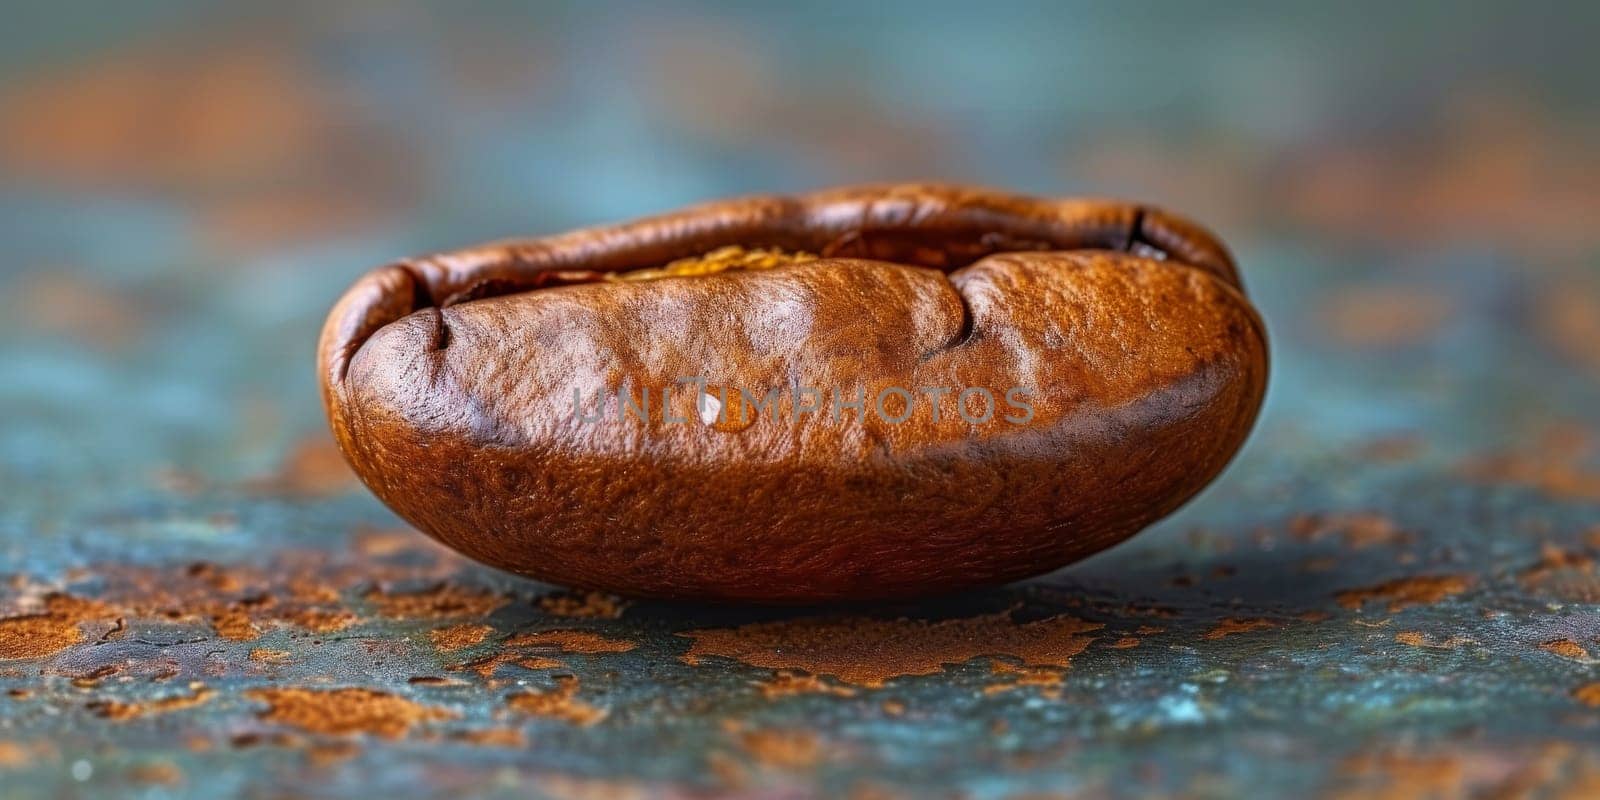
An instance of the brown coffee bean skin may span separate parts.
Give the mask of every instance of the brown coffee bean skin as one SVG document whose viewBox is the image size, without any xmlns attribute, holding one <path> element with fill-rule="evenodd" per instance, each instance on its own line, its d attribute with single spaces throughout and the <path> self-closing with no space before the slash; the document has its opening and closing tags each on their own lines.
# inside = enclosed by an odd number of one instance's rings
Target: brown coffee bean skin
<svg viewBox="0 0 1600 800">
<path fill-rule="evenodd" d="M 544 581 L 633 595 L 783 603 L 915 596 L 1002 583 L 1050 571 L 1121 541 L 1181 505 L 1217 475 L 1241 445 L 1257 415 L 1267 380 L 1267 336 L 1224 247 L 1198 226 L 1163 212 L 1118 202 L 1041 200 L 964 186 L 892 185 L 726 201 L 627 224 L 410 260 L 369 272 L 339 300 L 324 329 L 319 360 L 325 406 L 338 443 L 362 480 L 398 514 L 443 542 L 483 562 Z M 607 274 L 649 268 L 732 245 L 820 254 L 815 260 L 775 268 L 637 281 L 607 280 Z M 759 397 L 779 386 L 777 417 L 705 425 L 689 375 Z M 913 392 L 912 413 L 897 425 L 878 417 L 873 399 L 889 386 Z M 985 387 L 995 399 L 992 418 L 972 422 L 957 412 L 957 391 Z M 598 389 L 614 401 L 610 415 L 588 424 L 573 416 L 575 387 L 590 414 Z M 615 397 L 649 390 L 650 418 L 616 415 Z M 795 385 L 821 389 L 820 412 L 794 415 Z M 1020 425 L 1005 392 L 1025 387 L 1032 416 Z M 829 408 L 833 393 L 866 399 L 864 413 Z M 924 387 L 947 387 L 936 419 Z M 890 394 L 888 416 L 904 411 Z"/>
</svg>

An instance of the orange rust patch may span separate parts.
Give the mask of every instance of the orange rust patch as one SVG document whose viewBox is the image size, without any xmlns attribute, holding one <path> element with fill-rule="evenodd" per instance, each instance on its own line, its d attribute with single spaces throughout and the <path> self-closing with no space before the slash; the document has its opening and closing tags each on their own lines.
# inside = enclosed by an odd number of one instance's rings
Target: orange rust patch
<svg viewBox="0 0 1600 800">
<path fill-rule="evenodd" d="M 1416 798 L 1455 798 L 1466 797 L 1525 798 L 1529 797 L 1584 798 L 1600 796 L 1600 761 L 1592 752 L 1568 741 L 1527 741 L 1508 746 L 1490 747 L 1457 744 L 1431 753 L 1414 753 L 1402 748 L 1359 756 L 1343 764 L 1346 777 L 1355 778 L 1345 790 L 1329 796 L 1338 800 L 1412 800 Z"/>
<path fill-rule="evenodd" d="M 356 688 L 332 689 L 274 688 L 253 690 L 245 693 L 247 698 L 267 703 L 269 707 L 258 715 L 262 720 L 287 725 L 310 733 L 334 735 L 371 734 L 390 739 L 400 738 L 418 723 L 454 718 L 458 715 L 449 710 L 427 706 L 385 692 Z"/>
<path fill-rule="evenodd" d="M 1045 668 L 1021 667 L 1002 661 L 994 661 L 990 669 L 996 674 L 1003 674 L 1016 676 L 1015 680 L 986 686 L 983 691 L 987 696 L 1025 687 L 1044 687 L 1046 696 L 1052 696 L 1059 693 L 1059 686 L 1063 684 L 1064 678 L 1062 670 Z"/>
<path fill-rule="evenodd" d="M 1539 645 L 1540 649 L 1568 659 L 1577 660 L 1589 660 L 1590 654 L 1586 648 L 1572 640 L 1563 638 L 1544 642 Z"/>
<path fill-rule="evenodd" d="M 1335 595 L 1337 602 L 1345 608 L 1358 609 L 1369 601 L 1388 601 L 1388 610 L 1392 612 L 1414 605 L 1432 604 L 1465 591 L 1472 585 L 1472 579 L 1466 576 L 1445 575 L 1441 576 L 1416 576 L 1396 579 L 1371 587 L 1341 591 Z"/>
<path fill-rule="evenodd" d="M 327 634 L 344 630 L 357 622 L 358 618 L 350 611 L 306 608 L 287 611 L 280 616 L 287 622 L 295 626 L 317 633 Z"/>
<path fill-rule="evenodd" d="M 520 748 L 526 745 L 526 738 L 522 730 L 515 728 L 490 728 L 460 731 L 453 734 L 453 738 L 475 745 L 495 747 Z"/>
<path fill-rule="evenodd" d="M 81 626 L 90 622 L 102 621 L 112 613 L 108 606 L 95 602 L 83 600 L 62 594 L 53 594 L 45 597 L 45 613 L 0 618 L 0 660 L 47 658 L 78 643 L 84 638 Z"/>
<path fill-rule="evenodd" d="M 130 769 L 128 773 L 129 779 L 137 783 L 173 786 L 181 784 L 184 778 L 183 772 L 172 762 L 160 761 L 138 765 Z"/>
<path fill-rule="evenodd" d="M 766 699 L 802 694 L 825 694 L 843 697 L 854 696 L 858 691 L 849 687 L 829 683 L 814 675 L 788 670 L 779 670 L 771 680 L 754 682 Z"/>
<path fill-rule="evenodd" d="M 1110 610 L 1123 616 L 1146 616 L 1169 619 L 1177 618 L 1179 615 L 1176 609 L 1169 607 L 1151 604 L 1129 603 L 1115 607 Z"/>
<path fill-rule="evenodd" d="M 304 745 L 304 739 L 298 735 L 282 732 L 265 733 L 253 732 L 248 732 L 235 735 L 229 739 L 229 744 L 236 748 L 242 748 L 262 746 L 291 747 L 300 747 Z"/>
<path fill-rule="evenodd" d="M 47 613 L 60 616 L 65 616 L 86 621 L 108 618 L 113 612 L 109 606 L 99 601 L 80 598 L 60 593 L 52 593 L 45 598 L 45 606 Z"/>
<path fill-rule="evenodd" d="M 471 590 L 444 583 L 418 592 L 390 594 L 375 590 L 368 593 L 365 599 L 374 604 L 381 615 L 393 618 L 420 618 L 427 619 L 457 617 L 481 617 L 489 614 L 506 604 L 507 598 L 485 591 Z"/>
<path fill-rule="evenodd" d="M 1142 639 L 1135 637 L 1123 637 L 1106 646 L 1111 649 L 1131 649 L 1139 646 Z"/>
<path fill-rule="evenodd" d="M 507 705 L 514 710 L 531 715 L 553 718 L 582 726 L 592 725 L 604 719 L 607 712 L 575 698 L 580 685 L 577 677 L 563 676 L 557 679 L 557 686 L 554 690 L 521 692 L 507 697 Z"/>
<path fill-rule="evenodd" d="M 1468 479 L 1489 483 L 1499 483 L 1532 487 L 1555 499 L 1589 501 L 1600 500 L 1600 471 L 1587 463 L 1596 449 L 1596 436 L 1591 430 L 1575 425 L 1552 425 L 1536 442 L 1524 449 L 1487 455 L 1467 460 L 1461 470 Z"/>
<path fill-rule="evenodd" d="M 283 210 L 304 226 L 266 226 L 280 243 L 286 233 L 343 232 L 402 201 L 404 182 L 381 167 L 401 147 L 393 135 L 340 103 L 297 56 L 290 37 L 250 27 L 219 29 L 201 41 L 168 34 L 133 46 L 116 46 L 85 60 L 43 69 L 8 87 L 8 101 L 0 113 L 0 156 L 8 169 L 48 186 L 200 194 L 210 227 L 263 203 L 263 198 L 232 199 L 233 192 L 206 193 L 204 187 L 251 185 L 260 180 L 275 180 L 268 198 L 286 194 L 303 202 L 301 207 Z M 357 199 L 379 191 L 392 195 L 360 207 Z"/>
<path fill-rule="evenodd" d="M 1600 682 L 1591 682 L 1572 689 L 1571 696 L 1585 705 L 1592 707 L 1600 707 Z"/>
<path fill-rule="evenodd" d="M 613 619 L 620 617 L 628 605 L 626 601 L 613 595 L 592 591 L 577 593 L 561 593 L 543 596 L 538 601 L 539 607 L 547 614 L 563 617 Z"/>
<path fill-rule="evenodd" d="M 408 683 L 412 685 L 425 686 L 458 686 L 469 685 L 462 681 L 457 679 L 445 677 L 428 675 L 420 675 L 409 677 Z"/>
<path fill-rule="evenodd" d="M 1338 343 L 1354 348 L 1375 348 L 1418 344 L 1435 334 L 1452 314 L 1449 299 L 1430 289 L 1392 286 L 1346 288 L 1331 294 L 1318 310 L 1317 316 L 1326 334 Z"/>
<path fill-rule="evenodd" d="M 1367 143 L 1340 142 L 1291 167 L 1284 192 L 1272 191 L 1245 209 L 1276 208 L 1286 219 L 1333 240 L 1366 243 L 1406 241 L 1446 247 L 1465 239 L 1498 242 L 1510 252 L 1527 254 L 1515 269 L 1531 273 L 1568 258 L 1581 265 L 1594 252 L 1595 232 L 1589 222 L 1600 217 L 1600 201 L 1593 187 L 1600 159 L 1593 151 L 1593 127 L 1562 122 L 1557 108 L 1517 90 L 1475 89 L 1439 104 L 1437 119 L 1418 128 L 1429 132 L 1408 145 L 1388 137 L 1370 137 Z M 1167 161 L 1223 161 L 1233 166 L 1222 174 L 1268 175 L 1285 167 L 1276 159 L 1230 157 L 1221 152 L 1198 158 L 1192 147 L 1169 146 Z M 1238 191 L 1257 196 L 1261 183 Z M 1447 139 L 1457 144 L 1438 146 Z"/>
<path fill-rule="evenodd" d="M 1467 782 L 1461 759 L 1455 755 L 1426 756 L 1392 752 L 1373 755 L 1360 755 L 1347 760 L 1343 765 L 1344 771 L 1354 777 L 1365 779 L 1361 790 L 1332 795 L 1340 800 L 1350 800 L 1376 798 L 1383 800 L 1398 800 L 1413 798 L 1446 798 L 1467 796 Z"/>
<path fill-rule="evenodd" d="M 750 782 L 749 772 L 743 764 L 732 755 L 721 750 L 710 750 L 705 757 L 705 769 L 708 774 L 713 776 L 722 789 L 729 793 L 746 790 Z"/>
<path fill-rule="evenodd" d="M 593 778 L 553 772 L 532 773 L 540 793 L 555 800 L 645 800 L 649 798 L 662 796 L 662 788 L 657 784 L 647 784 L 638 780 Z M 713 762 L 707 765 L 715 767 Z M 680 791 L 678 796 L 685 795 Z"/>
<path fill-rule="evenodd" d="M 823 749 L 820 738 L 814 732 L 797 729 L 787 730 L 763 729 L 744 732 L 738 736 L 739 743 L 753 759 L 763 764 L 784 769 L 804 769 L 815 765 L 821 760 Z"/>
<path fill-rule="evenodd" d="M 309 761 L 313 766 L 322 767 L 330 766 L 354 757 L 360 754 L 361 750 L 355 743 L 347 741 L 313 743 L 305 752 Z"/>
<path fill-rule="evenodd" d="M 1600 500 L 1600 471 L 1591 470 L 1578 465 L 1553 461 L 1534 455 L 1509 454 L 1489 457 L 1470 463 L 1466 470 L 1468 476 L 1482 481 L 1529 486 L 1557 499 L 1570 500 Z"/>
<path fill-rule="evenodd" d="M 560 668 L 566 666 L 563 662 L 550 658 L 539 656 L 516 657 L 510 662 L 516 665 L 530 670 L 553 669 Z"/>
<path fill-rule="evenodd" d="M 356 535 L 354 543 L 356 552 L 374 558 L 383 558 L 427 547 L 429 540 L 416 531 L 408 528 L 392 530 L 383 530 L 366 528 Z"/>
<path fill-rule="evenodd" d="M 1546 593 L 1562 599 L 1577 602 L 1600 602 L 1600 576 L 1595 575 L 1595 559 L 1587 553 L 1564 550 L 1558 547 L 1547 545 L 1543 548 L 1540 560 L 1522 572 L 1519 577 L 1522 584 L 1530 590 Z"/>
<path fill-rule="evenodd" d="M 897 677 L 936 674 L 950 664 L 959 664 L 981 657 L 1011 657 L 1028 666 L 1069 667 L 1071 658 L 1082 652 L 1095 638 L 1081 635 L 1104 626 L 1064 615 L 1023 623 L 1014 622 L 1009 611 L 996 614 L 932 622 L 906 619 L 844 618 L 814 618 L 751 624 L 736 628 L 694 630 L 678 634 L 694 641 L 681 659 L 692 666 L 709 656 L 730 658 L 753 666 L 780 669 L 800 669 L 819 675 L 831 675 L 846 683 L 871 688 Z"/>
<path fill-rule="evenodd" d="M 327 635 L 359 622 L 341 601 L 355 587 L 406 581 L 437 581 L 448 566 L 448 558 L 435 558 L 426 563 L 408 562 L 397 565 L 309 550 L 281 550 L 267 564 L 219 566 L 204 562 L 167 566 L 95 565 L 94 574 L 104 585 L 97 596 L 115 603 L 116 613 L 175 621 L 205 621 L 240 639 L 251 634 L 244 621 L 264 631 L 271 624 L 284 624 Z"/>
<path fill-rule="evenodd" d="M 93 688 L 106 678 L 117 674 L 123 670 L 120 665 L 109 664 L 98 668 L 88 673 L 73 678 L 72 683 L 76 688 Z"/>
<path fill-rule="evenodd" d="M 34 762 L 39 753 L 48 749 L 44 745 L 36 746 L 31 744 L 0 740 L 0 769 L 19 768 L 29 765 Z"/>
<path fill-rule="evenodd" d="M 236 574 L 218 565 L 202 561 L 198 561 L 190 564 L 183 569 L 184 576 L 219 592 L 237 592 L 243 588 L 243 582 Z"/>
<path fill-rule="evenodd" d="M 1290 532 L 1302 541 L 1316 541 L 1332 535 L 1340 536 L 1347 546 L 1356 549 L 1397 542 L 1404 537 L 1404 531 L 1391 519 L 1381 514 L 1370 512 L 1348 512 L 1327 514 L 1306 514 L 1295 517 L 1290 523 Z"/>
<path fill-rule="evenodd" d="M 92 701 L 88 705 L 89 710 L 102 717 L 117 721 L 123 721 L 196 707 L 210 701 L 216 692 L 201 684 L 190 684 L 190 695 L 175 695 L 144 703 L 127 703 L 111 700 Z"/>
<path fill-rule="evenodd" d="M 250 660 L 261 663 L 276 664 L 286 663 L 289 659 L 291 654 L 288 651 L 264 648 L 256 648 L 251 650 L 249 656 Z"/>
<path fill-rule="evenodd" d="M 1208 640 L 1215 640 L 1224 638 L 1232 635 L 1280 627 L 1280 623 L 1265 619 L 1257 618 L 1250 618 L 1242 619 L 1230 618 L 1223 620 L 1204 634 L 1202 638 Z"/>
<path fill-rule="evenodd" d="M 45 614 L 0 618 L 0 659 L 36 659 L 51 656 L 81 641 L 84 636 L 74 620 Z"/>
<path fill-rule="evenodd" d="M 291 598 L 300 603 L 309 605 L 326 604 L 337 604 L 341 599 L 341 594 L 336 588 L 320 581 L 310 575 L 293 576 L 285 583 L 285 587 Z"/>
<path fill-rule="evenodd" d="M 543 670 L 560 668 L 565 666 L 564 662 L 541 656 L 525 656 L 511 651 L 499 651 L 450 667 L 450 671 L 465 671 L 472 672 L 483 678 L 492 678 L 501 665 L 509 664 L 532 670 Z"/>
<path fill-rule="evenodd" d="M 1536 322 L 1537 329 L 1547 343 L 1568 359 L 1585 367 L 1595 374 L 1600 375 L 1600 299 L 1596 298 L 1593 284 L 1585 285 L 1570 281 L 1569 285 L 1554 285 L 1541 294 Z"/>
<path fill-rule="evenodd" d="M 1402 631 L 1395 634 L 1394 638 L 1397 642 L 1414 647 L 1434 649 L 1454 649 L 1464 644 L 1475 643 L 1472 639 L 1456 635 L 1452 635 L 1442 640 L 1436 640 L 1419 631 Z"/>
<path fill-rule="evenodd" d="M 504 645 L 510 647 L 544 647 L 557 649 L 564 653 L 585 654 L 618 653 L 636 650 L 637 644 L 629 641 L 609 638 L 593 632 L 574 630 L 553 630 L 516 634 L 505 640 Z"/>
<path fill-rule="evenodd" d="M 250 641 L 259 637 L 260 631 L 244 611 L 233 609 L 213 617 L 212 626 L 218 636 L 229 641 Z"/>
<path fill-rule="evenodd" d="M 484 641 L 494 629 L 488 625 L 465 623 L 431 630 L 429 636 L 435 648 L 441 652 L 449 652 L 476 645 Z"/>
</svg>

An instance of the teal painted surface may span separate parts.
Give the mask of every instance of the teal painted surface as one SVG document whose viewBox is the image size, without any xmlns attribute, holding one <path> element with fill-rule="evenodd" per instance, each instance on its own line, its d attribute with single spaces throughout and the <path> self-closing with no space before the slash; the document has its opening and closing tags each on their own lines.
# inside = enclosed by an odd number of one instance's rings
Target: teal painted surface
<svg viewBox="0 0 1600 800">
<path fill-rule="evenodd" d="M 672 6 L 427 9 L 409 6 L 279 13 L 180 4 L 82 15 L 39 5 L 6 30 L 0 125 L 0 652 L 33 656 L 0 660 L 0 796 L 945 796 L 1330 796 L 1387 789 L 1400 795 L 1591 792 L 1600 769 L 1600 710 L 1585 702 L 1600 646 L 1600 237 L 1593 8 L 1422 5 L 1375 25 L 1378 7 L 1289 12 L 1245 3 L 1223 14 L 1156 5 L 1042 5 L 980 16 L 921 4 L 792 8 Z M 311 368 L 315 330 L 335 296 L 361 271 L 398 255 L 609 221 L 725 194 L 907 177 L 970 180 L 1044 193 L 1108 193 L 1164 203 L 1212 223 L 1233 246 L 1274 337 L 1274 377 L 1265 415 L 1243 455 L 1196 503 L 1127 544 L 1038 582 L 918 605 L 773 611 L 636 603 L 614 617 L 563 617 L 548 588 L 463 562 L 407 530 L 330 460 Z M 284 687 L 381 691 L 426 718 L 388 738 L 393 712 L 349 723 L 368 732 L 321 733 L 273 716 L 258 691 Z M 785 620 L 778 645 L 740 658 L 688 656 L 696 631 Z M 516 710 L 512 695 L 558 689 L 572 677 L 594 724 Z M 633 649 L 585 653 L 507 639 L 548 630 L 591 631 Z M 485 625 L 483 642 L 442 653 L 431 631 Z M 819 678 L 808 692 L 775 692 L 775 662 Z M 469 601 L 398 608 L 389 599 L 439 587 Z M 934 633 L 957 623 L 989 643 L 976 658 Z M 227 615 L 248 620 L 256 638 L 225 639 Z M 1053 664 L 1023 670 L 1028 647 L 1054 648 Z M 1029 621 L 1080 619 L 1041 638 Z M 65 611 L 53 592 L 100 604 Z M 908 622 L 843 631 L 859 618 Z M 471 664 L 499 654 L 508 660 L 481 674 Z M 81 640 L 52 647 L 41 629 Z"/>
</svg>

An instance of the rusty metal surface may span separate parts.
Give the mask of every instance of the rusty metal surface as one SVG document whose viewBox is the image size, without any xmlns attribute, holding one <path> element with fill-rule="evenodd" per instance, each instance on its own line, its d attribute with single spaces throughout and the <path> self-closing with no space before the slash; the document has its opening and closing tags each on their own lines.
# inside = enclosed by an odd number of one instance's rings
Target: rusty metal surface
<svg viewBox="0 0 1600 800">
<path fill-rule="evenodd" d="M 0 240 L 7 254 L 0 282 L 0 797 L 823 796 L 1592 796 L 1600 791 L 1600 246 L 1594 89 L 1569 80 L 1595 59 L 1565 24 L 1483 9 L 1399 18 L 1396 32 L 1443 30 L 1440 47 L 1504 32 L 1477 81 L 1442 90 L 1379 84 L 1342 65 L 1446 70 L 1368 33 L 1358 14 L 1261 20 L 1244 48 L 1251 70 L 1175 84 L 1160 137 L 1126 135 L 1149 126 L 1146 73 L 1130 70 L 1107 96 L 1064 80 L 1054 103 L 1012 102 L 994 85 L 1202 24 L 1078 9 L 1068 48 L 1027 33 L 1045 23 L 929 14 L 913 22 L 791 27 L 846 11 L 636 11 L 632 27 L 577 7 L 448 19 L 413 9 L 324 21 L 309 12 L 267 24 L 246 12 L 190 19 L 178 4 L 115 35 L 85 33 L 42 12 L 12 36 L 0 123 Z M 1043 192 L 1101 190 L 1166 202 L 1213 222 L 1232 243 L 1274 336 L 1275 377 L 1264 418 L 1243 455 L 1195 504 L 1123 546 L 1037 582 L 922 604 L 777 611 L 626 602 L 528 583 L 463 561 L 402 526 L 351 479 L 324 434 L 310 368 L 316 327 L 336 292 L 368 266 L 402 253 L 645 213 L 711 194 L 918 175 L 975 179 Z M 925 43 L 962 35 L 990 49 L 928 94 L 907 91 Z M 1260 71 L 1312 99 L 1287 111 Z M 872 77 L 853 95 L 824 79 L 843 70 Z M 1166 72 L 1198 53 L 1180 48 L 1148 62 Z M 841 67 L 805 72 L 813 51 L 834 53 Z M 1311 29 L 1345 47 L 1308 51 Z M 995 120 L 973 123 L 959 111 L 994 106 Z M 1045 136 L 1090 118 L 1089 133 Z"/>
</svg>

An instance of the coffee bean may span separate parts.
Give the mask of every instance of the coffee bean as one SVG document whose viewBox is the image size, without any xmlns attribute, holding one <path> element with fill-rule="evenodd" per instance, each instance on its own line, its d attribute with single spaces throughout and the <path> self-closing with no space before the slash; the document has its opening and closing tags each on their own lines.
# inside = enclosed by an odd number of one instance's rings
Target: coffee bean
<svg viewBox="0 0 1600 800">
<path fill-rule="evenodd" d="M 336 439 L 363 482 L 410 523 L 475 559 L 540 580 L 631 595 L 782 603 L 919 596 L 1012 581 L 1050 571 L 1122 541 L 1179 506 L 1216 477 L 1247 437 L 1268 379 L 1266 334 L 1224 246 L 1197 225 L 1156 209 L 1119 202 L 1038 199 L 967 187 L 898 184 L 729 200 L 625 224 L 402 261 L 367 273 L 339 301 L 324 327 L 319 356 L 324 401 Z"/>
</svg>

